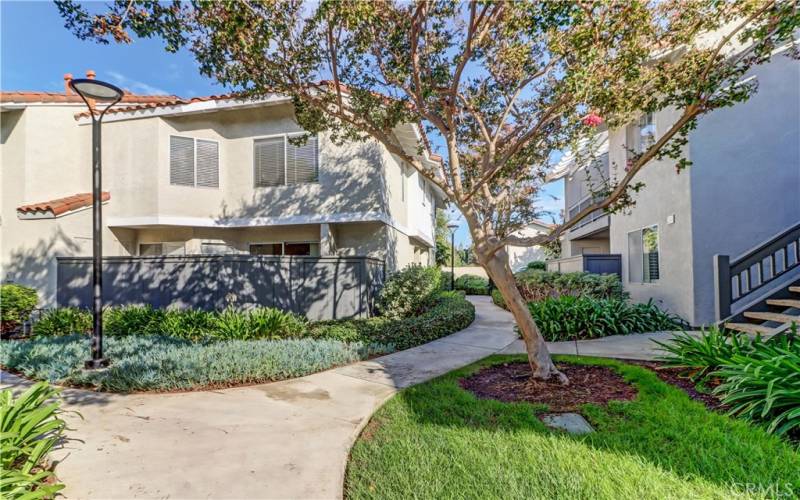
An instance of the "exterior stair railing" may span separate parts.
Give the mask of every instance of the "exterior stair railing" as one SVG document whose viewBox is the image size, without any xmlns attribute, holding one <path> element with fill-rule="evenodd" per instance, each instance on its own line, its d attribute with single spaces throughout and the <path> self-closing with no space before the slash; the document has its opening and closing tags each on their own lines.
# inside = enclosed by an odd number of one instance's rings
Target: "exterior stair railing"
<svg viewBox="0 0 800 500">
<path fill-rule="evenodd" d="M 750 296 L 789 271 L 800 266 L 800 222 L 796 224 L 733 260 L 727 255 L 714 255 L 716 307 L 717 320 L 720 321 L 731 316 L 731 307 L 733 303 L 738 302 Z"/>
</svg>

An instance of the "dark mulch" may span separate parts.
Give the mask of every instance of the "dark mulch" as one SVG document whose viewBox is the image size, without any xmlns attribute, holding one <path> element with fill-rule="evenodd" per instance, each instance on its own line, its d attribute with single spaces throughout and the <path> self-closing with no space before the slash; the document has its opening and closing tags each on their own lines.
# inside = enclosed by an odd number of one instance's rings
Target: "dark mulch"
<svg viewBox="0 0 800 500">
<path fill-rule="evenodd" d="M 546 404 L 551 412 L 567 412 L 576 411 L 583 405 L 589 403 L 603 405 L 612 400 L 632 400 L 637 396 L 637 390 L 629 384 L 615 371 L 609 367 L 575 365 L 562 363 L 556 365 L 570 380 L 569 385 L 564 386 L 554 379 L 546 381 L 530 378 L 531 368 L 525 361 L 485 367 L 475 374 L 460 381 L 461 387 L 471 392 L 481 399 L 493 399 L 505 402 L 523 402 Z"/>
<path fill-rule="evenodd" d="M 725 412 L 730 408 L 721 402 L 720 398 L 712 394 L 697 391 L 695 383 L 688 377 L 680 374 L 684 371 L 681 368 L 669 367 L 664 366 L 657 362 L 641 361 L 633 361 L 627 360 L 626 363 L 632 364 L 636 364 L 654 371 L 661 380 L 682 390 L 692 399 L 702 403 L 710 410 L 720 412 Z"/>
</svg>

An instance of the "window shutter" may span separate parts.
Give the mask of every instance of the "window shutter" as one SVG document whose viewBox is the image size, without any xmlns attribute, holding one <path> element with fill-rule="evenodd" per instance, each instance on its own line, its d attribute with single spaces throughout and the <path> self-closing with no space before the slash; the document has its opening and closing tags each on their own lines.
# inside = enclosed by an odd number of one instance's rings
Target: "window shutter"
<svg viewBox="0 0 800 500">
<path fill-rule="evenodd" d="M 210 187 L 219 187 L 219 147 L 217 142 L 197 139 L 197 156 L 196 160 L 197 166 L 197 186 Z"/>
<path fill-rule="evenodd" d="M 170 183 L 174 185 L 194 186 L 194 139 L 174 136 L 170 136 Z"/>
<path fill-rule="evenodd" d="M 307 139 L 306 144 L 299 146 L 295 146 L 287 141 L 287 152 L 286 156 L 287 166 L 286 170 L 287 174 L 287 184 L 294 184 L 318 182 L 318 159 L 317 136 L 312 136 Z"/>
<path fill-rule="evenodd" d="M 285 184 L 285 152 L 284 136 L 279 137 L 257 140 L 254 145 L 254 150 L 255 170 L 254 175 L 256 187 L 264 187 L 281 185 Z"/>
</svg>

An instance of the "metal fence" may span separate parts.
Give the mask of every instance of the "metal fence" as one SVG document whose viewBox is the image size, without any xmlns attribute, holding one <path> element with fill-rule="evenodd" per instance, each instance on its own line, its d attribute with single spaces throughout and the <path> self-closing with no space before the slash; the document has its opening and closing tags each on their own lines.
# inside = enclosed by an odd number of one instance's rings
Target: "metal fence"
<svg viewBox="0 0 800 500">
<path fill-rule="evenodd" d="M 318 257 L 231 255 L 191 255 L 185 256 L 131 257 L 108 257 L 103 259 L 103 301 L 108 306 L 149 304 L 158 308 L 174 307 L 213 310 L 231 305 L 244 308 L 256 306 L 274 307 L 304 315 L 312 320 L 319 320 L 370 316 L 374 308 L 375 297 L 383 285 L 385 274 L 384 261 L 367 257 Z M 91 307 L 91 257 L 59 257 L 57 268 L 57 302 L 59 306 Z"/>
</svg>

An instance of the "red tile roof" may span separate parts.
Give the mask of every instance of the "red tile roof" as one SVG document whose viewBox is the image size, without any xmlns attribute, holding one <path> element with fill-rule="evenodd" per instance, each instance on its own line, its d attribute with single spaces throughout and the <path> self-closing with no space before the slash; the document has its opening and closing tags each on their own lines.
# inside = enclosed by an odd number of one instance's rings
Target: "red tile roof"
<svg viewBox="0 0 800 500">
<path fill-rule="evenodd" d="M 130 106 L 119 106 L 111 108 L 106 112 L 109 114 L 155 108 L 164 107 L 187 104 L 198 102 L 233 99 L 237 97 L 235 94 L 224 94 L 220 95 L 200 96 L 186 99 L 176 96 L 162 96 L 169 98 L 163 100 L 145 101 L 139 102 L 122 100 L 122 102 L 131 102 Z M 89 112 L 87 111 L 76 114 L 76 118 L 83 117 L 90 117 Z"/>
<path fill-rule="evenodd" d="M 58 216 L 62 214 L 92 205 L 92 193 L 80 193 L 74 195 L 42 202 L 17 207 L 17 212 L 25 214 L 39 212 L 52 212 L 53 216 Z M 106 201 L 110 200 L 110 192 L 104 191 L 101 196 L 101 201 Z"/>
<path fill-rule="evenodd" d="M 0 91 L 0 102 L 6 103 L 10 102 L 19 103 L 83 103 L 82 99 L 77 94 L 66 94 L 62 92 L 22 91 Z M 121 102 L 126 103 L 137 103 L 141 104 L 162 103 L 167 103 L 182 99 L 174 95 L 139 95 L 125 92 Z"/>
</svg>

